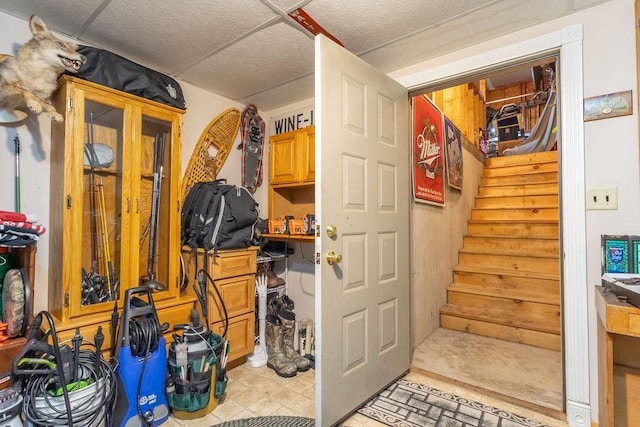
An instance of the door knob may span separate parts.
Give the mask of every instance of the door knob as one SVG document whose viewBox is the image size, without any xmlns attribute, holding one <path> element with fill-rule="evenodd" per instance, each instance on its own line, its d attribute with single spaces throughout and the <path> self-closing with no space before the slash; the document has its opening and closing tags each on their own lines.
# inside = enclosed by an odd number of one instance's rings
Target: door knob
<svg viewBox="0 0 640 427">
<path fill-rule="evenodd" d="M 328 251 L 326 255 L 326 259 L 329 265 L 339 264 L 342 260 L 342 256 L 341 254 L 337 254 L 333 251 L 332 250 Z"/>
</svg>

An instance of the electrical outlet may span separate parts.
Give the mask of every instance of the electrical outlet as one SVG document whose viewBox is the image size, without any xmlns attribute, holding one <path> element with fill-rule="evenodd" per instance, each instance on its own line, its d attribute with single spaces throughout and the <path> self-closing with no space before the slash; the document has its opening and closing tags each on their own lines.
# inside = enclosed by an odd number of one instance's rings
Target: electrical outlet
<svg viewBox="0 0 640 427">
<path fill-rule="evenodd" d="M 587 189 L 586 196 L 586 210 L 618 210 L 617 187 L 610 187 L 608 188 L 593 188 Z"/>
</svg>

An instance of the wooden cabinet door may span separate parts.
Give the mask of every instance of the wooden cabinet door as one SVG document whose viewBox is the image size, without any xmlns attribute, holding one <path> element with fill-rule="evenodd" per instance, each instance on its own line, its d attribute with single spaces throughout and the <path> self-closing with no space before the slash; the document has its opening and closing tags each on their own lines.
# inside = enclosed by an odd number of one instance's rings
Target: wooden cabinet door
<svg viewBox="0 0 640 427">
<path fill-rule="evenodd" d="M 273 136 L 270 141 L 270 185 L 293 183 L 298 180 L 297 168 L 297 145 L 296 132 L 288 132 L 280 135 Z"/>
<path fill-rule="evenodd" d="M 314 127 L 304 128 L 303 132 L 299 134 L 298 139 L 299 152 L 298 161 L 300 165 L 300 180 L 304 182 L 315 182 L 315 131 Z"/>
</svg>

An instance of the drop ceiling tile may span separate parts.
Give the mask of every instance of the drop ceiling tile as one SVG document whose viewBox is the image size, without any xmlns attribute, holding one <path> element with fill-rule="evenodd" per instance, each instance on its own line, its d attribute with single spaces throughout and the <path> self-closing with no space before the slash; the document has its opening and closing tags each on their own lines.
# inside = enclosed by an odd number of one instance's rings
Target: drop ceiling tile
<svg viewBox="0 0 640 427">
<path fill-rule="evenodd" d="M 467 47 L 535 25 L 558 16 L 565 14 L 566 4 L 555 0 L 530 0 L 518 5 L 513 5 L 507 8 L 504 3 L 497 3 L 486 7 L 472 15 L 461 17 L 455 21 L 445 22 L 438 26 L 421 31 L 392 44 L 367 53 L 361 56 L 367 62 L 385 72 L 393 71 L 422 61 Z"/>
<path fill-rule="evenodd" d="M 126 56 L 130 59 L 147 64 L 170 74 L 185 67 L 267 21 L 281 18 L 259 1 L 237 1 L 204 0 L 184 2 L 160 2 L 152 0 L 113 0 L 87 29 L 83 38 L 104 48 Z"/>
<path fill-rule="evenodd" d="M 53 8 L 51 0 L 31 0 L 27 1 L 5 0 L 0 0 L 0 10 L 9 14 L 28 21 L 31 15 L 34 14 L 40 17 L 51 30 L 55 29 L 56 32 L 70 36 L 75 36 L 77 32 L 81 29 L 85 22 L 102 2 L 102 0 L 88 0 L 84 1 L 70 0 L 56 0 Z"/>
<path fill-rule="evenodd" d="M 341 41 L 349 51 L 358 54 L 407 36 L 426 27 L 431 27 L 445 21 L 469 14 L 478 8 L 496 2 L 492 0 L 465 0 L 428 2 L 413 0 L 397 0 L 391 7 L 388 0 L 369 0 L 365 2 L 345 2 L 341 0 L 324 0 L 312 2 L 303 8 L 316 22 Z"/>
<path fill-rule="evenodd" d="M 245 104 L 252 103 L 259 107 L 260 110 L 266 111 L 270 111 L 280 107 L 286 106 L 296 102 L 306 100 L 314 97 L 315 92 L 314 79 L 314 73 L 310 74 L 291 81 L 272 89 L 261 92 L 248 98 L 237 99 L 237 101 Z"/>
<path fill-rule="evenodd" d="M 224 96 L 235 99 L 273 87 L 312 72 L 314 68 L 314 40 L 285 23 L 279 23 L 262 30 L 205 60 L 182 73 L 182 78 L 192 82 L 204 83 L 204 88 Z"/>
<path fill-rule="evenodd" d="M 290 10 L 300 7 L 301 1 L 299 0 L 271 0 L 270 2 L 279 9 L 283 11 L 285 13 Z M 310 2 L 308 1 L 303 3 L 302 2 L 302 7 L 306 8 L 306 4 Z"/>
</svg>

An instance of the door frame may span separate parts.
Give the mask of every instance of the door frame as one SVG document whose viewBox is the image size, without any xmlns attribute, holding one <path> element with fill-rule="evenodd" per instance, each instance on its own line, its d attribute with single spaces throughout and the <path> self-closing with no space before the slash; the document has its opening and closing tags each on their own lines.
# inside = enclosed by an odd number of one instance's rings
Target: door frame
<svg viewBox="0 0 640 427">
<path fill-rule="evenodd" d="M 589 374 L 589 353 L 589 324 L 588 311 L 589 303 L 587 279 L 585 189 L 585 154 L 583 112 L 583 25 L 577 24 L 534 38 L 486 52 L 395 78 L 412 92 L 430 86 L 435 86 L 454 79 L 458 80 L 494 68 L 499 65 L 520 63 L 529 58 L 558 54 L 560 59 L 558 70 L 560 83 L 559 87 L 561 136 L 559 146 L 561 209 L 560 217 L 562 252 L 562 301 L 572 301 L 571 305 L 562 303 L 563 345 L 565 405 L 568 425 L 589 426 L 591 418 Z"/>
</svg>

